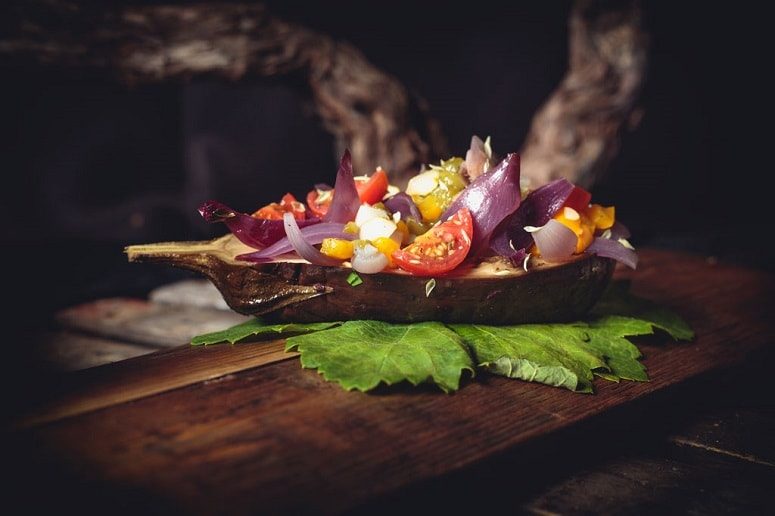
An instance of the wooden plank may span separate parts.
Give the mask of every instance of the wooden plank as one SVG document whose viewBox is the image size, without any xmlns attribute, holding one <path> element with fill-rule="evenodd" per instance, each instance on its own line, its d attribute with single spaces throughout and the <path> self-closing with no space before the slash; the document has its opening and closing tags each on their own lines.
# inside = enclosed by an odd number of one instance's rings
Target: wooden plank
<svg viewBox="0 0 775 516">
<path fill-rule="evenodd" d="M 692 403 L 691 407 L 679 405 L 672 407 L 672 412 L 693 412 L 695 417 L 684 424 L 671 427 L 665 441 L 683 448 L 689 448 L 712 455 L 728 457 L 739 461 L 768 466 L 775 472 L 775 409 L 771 370 L 775 357 L 775 344 L 767 347 L 767 353 L 741 367 L 722 375 L 714 375 L 711 386 L 715 388 L 702 387 L 702 391 L 694 395 L 701 401 Z"/>
<path fill-rule="evenodd" d="M 564 457 L 572 457 L 579 468 L 566 475 L 532 474 L 539 477 L 536 489 L 522 503 L 526 511 L 541 514 L 573 512 L 615 514 L 647 511 L 654 514 L 684 513 L 699 514 L 774 514 L 775 506 L 771 493 L 775 480 L 774 448 L 772 438 L 775 433 L 775 417 L 769 373 L 775 350 L 769 349 L 761 358 L 721 374 L 713 373 L 680 389 L 673 395 L 652 396 L 619 422 L 610 418 L 584 429 L 574 429 L 574 442 L 564 450 L 556 450 Z M 579 440 L 583 439 L 586 431 L 585 451 L 578 452 Z M 519 465 L 516 461 L 510 461 L 511 470 Z"/>
<path fill-rule="evenodd" d="M 540 495 L 525 503 L 524 513 L 540 515 L 568 513 L 571 507 L 574 514 L 640 514 L 646 506 L 649 514 L 772 514 L 775 507 L 771 497 L 771 489 L 775 482 L 775 468 L 738 460 L 722 455 L 708 455 L 697 449 L 674 447 L 666 450 L 650 450 L 646 453 L 637 453 L 604 460 L 543 490 Z"/>
<path fill-rule="evenodd" d="M 295 357 L 297 353 L 284 353 L 284 341 L 276 340 L 252 344 L 242 344 L 235 346 L 195 346 L 186 345 L 83 371 L 69 383 L 62 386 L 50 400 L 18 418 L 14 425 L 21 428 L 34 426 L 150 396 L 196 383 L 209 381 L 236 372 Z"/>
<path fill-rule="evenodd" d="M 455 471 L 479 461 L 524 446 L 541 437 L 696 376 L 745 361 L 750 354 L 772 345 L 775 338 L 771 317 L 774 278 L 762 272 L 715 264 L 702 258 L 657 251 L 641 251 L 642 266 L 633 277 L 634 292 L 677 309 L 698 332 L 692 344 L 670 343 L 660 335 L 641 344 L 651 382 L 596 383 L 596 395 L 581 395 L 554 388 L 495 377 L 480 377 L 453 395 L 443 395 L 432 389 L 390 389 L 371 394 L 346 392 L 292 361 L 237 373 L 218 382 L 201 383 L 59 421 L 22 435 L 40 452 L 102 479 L 107 486 L 131 486 L 145 495 L 172 500 L 178 508 L 199 512 L 296 512 L 324 507 L 328 511 L 344 510 L 403 487 Z M 178 367 L 188 368 L 193 352 L 181 350 Z M 139 357 L 138 368 L 152 357 Z M 219 348 L 236 352 L 248 347 Z"/>
<path fill-rule="evenodd" d="M 724 372 L 710 374 L 625 405 L 542 438 L 530 440 L 529 444 L 478 462 L 452 474 L 418 483 L 372 500 L 354 509 L 353 513 L 405 514 L 414 512 L 419 507 L 433 507 L 435 513 L 486 513 L 511 512 L 541 515 L 560 514 L 627 514 L 631 513 L 668 514 L 676 513 L 719 514 L 729 513 L 772 514 L 775 504 L 771 496 L 775 467 L 710 451 L 673 444 L 671 438 L 694 428 L 710 426 L 718 430 L 711 443 L 725 449 L 745 438 L 744 450 L 772 447 L 772 431 L 775 418 L 767 373 L 775 353 Z M 487 493 L 491 496 L 459 496 L 458 493 Z"/>
</svg>

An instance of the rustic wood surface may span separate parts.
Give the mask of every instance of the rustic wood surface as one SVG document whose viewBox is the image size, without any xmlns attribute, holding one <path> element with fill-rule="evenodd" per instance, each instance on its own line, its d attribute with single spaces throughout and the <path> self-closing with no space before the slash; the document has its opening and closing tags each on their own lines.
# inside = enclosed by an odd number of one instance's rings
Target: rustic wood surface
<svg viewBox="0 0 775 516">
<path fill-rule="evenodd" d="M 548 460 L 557 462 L 555 469 L 567 467 L 560 454 L 596 416 L 607 412 L 621 431 L 621 442 L 636 429 L 638 415 L 623 417 L 627 405 L 643 406 L 650 399 L 658 400 L 651 411 L 671 413 L 670 387 L 699 375 L 716 371 L 771 350 L 774 334 L 771 319 L 773 276 L 674 253 L 643 250 L 641 269 L 632 276 L 636 293 L 671 306 L 688 319 L 698 335 L 692 344 L 669 343 L 661 335 L 641 342 L 651 383 L 596 383 L 597 394 L 588 396 L 496 377 L 483 377 L 467 384 L 455 395 L 442 395 L 432 389 L 387 389 L 374 394 L 347 393 L 291 360 L 231 374 L 218 381 L 202 382 L 13 434 L 10 441 L 25 458 L 25 466 L 49 479 L 76 478 L 68 486 L 111 494 L 110 504 L 123 499 L 125 508 L 167 507 L 194 512 L 316 510 L 337 511 L 362 508 L 397 493 L 452 476 L 498 457 L 523 457 L 516 479 L 530 476 L 530 471 Z M 533 512 L 565 512 L 572 506 L 557 507 L 539 496 L 526 506 Z M 746 462 L 766 470 L 761 482 L 771 477 L 772 456 L 743 453 L 739 455 L 763 456 L 762 464 Z M 674 443 L 691 452 L 696 438 L 679 436 Z M 178 366 L 184 369 L 197 350 L 179 356 Z M 484 492 L 482 498 L 509 494 Z M 116 365 L 102 367 L 107 375 Z M 154 360 L 152 354 L 135 360 Z"/>
<path fill-rule="evenodd" d="M 18 419 L 15 424 L 20 427 L 28 427 L 112 406 L 197 383 L 210 381 L 232 373 L 295 357 L 297 353 L 285 353 L 283 341 L 271 341 L 256 345 L 230 346 L 203 346 L 195 347 L 185 344 L 179 347 L 150 355 L 123 360 L 108 367 L 92 368 L 81 373 L 49 399 Z"/>
<path fill-rule="evenodd" d="M 507 512 L 542 516 L 562 514 L 702 514 L 774 514 L 775 506 L 771 493 L 775 480 L 775 409 L 767 371 L 775 354 L 769 352 L 770 360 L 753 360 L 740 367 L 699 377 L 562 430 L 448 475 L 412 486 L 358 507 L 356 513 L 376 509 L 381 514 L 410 513 L 420 507 L 431 507 L 438 512 L 447 510 L 477 514 Z M 465 493 L 483 493 L 491 496 L 472 496 Z"/>
</svg>

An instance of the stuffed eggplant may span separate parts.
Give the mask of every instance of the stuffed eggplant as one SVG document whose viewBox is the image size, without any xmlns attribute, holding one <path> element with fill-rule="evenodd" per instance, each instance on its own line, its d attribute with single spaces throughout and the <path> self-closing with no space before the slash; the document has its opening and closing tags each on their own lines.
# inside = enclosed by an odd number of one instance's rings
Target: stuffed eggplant
<svg viewBox="0 0 775 516">
<path fill-rule="evenodd" d="M 224 223 L 232 234 L 212 241 L 152 244 L 127 247 L 129 260 L 163 262 L 203 273 L 220 289 L 228 305 L 240 313 L 262 315 L 275 320 L 306 322 L 351 319 L 371 319 L 398 322 L 427 321 L 509 324 L 568 320 L 583 315 L 599 297 L 611 277 L 616 260 L 634 268 L 638 259 L 628 241 L 629 233 L 615 218 L 614 208 L 591 203 L 590 193 L 562 179 L 532 190 L 520 184 L 519 156 L 511 153 L 493 167 L 489 143 L 475 137 L 465 158 L 450 158 L 428 168 L 410 180 L 405 192 L 390 185 L 386 171 L 379 168 L 370 176 L 354 177 L 348 151 L 342 158 L 334 187 L 318 185 L 306 195 L 306 205 L 289 194 L 251 214 L 241 213 L 217 201 L 208 201 L 199 208 L 206 221 Z"/>
<path fill-rule="evenodd" d="M 305 322 L 357 319 L 370 319 L 394 322 L 429 321 L 509 324 L 571 320 L 584 314 L 599 297 L 611 276 L 615 261 L 594 255 L 580 255 L 564 263 L 548 263 L 535 258 L 528 272 L 503 260 L 493 259 L 460 268 L 453 273 L 435 278 L 417 276 L 396 270 L 360 276 L 362 283 L 352 286 L 353 268 L 315 265 L 302 260 L 277 261 L 257 264 L 234 259 L 249 248 L 230 235 L 212 241 L 151 244 L 127 247 L 129 261 L 164 263 L 198 272 L 211 280 L 220 291 L 229 306 L 239 313 L 265 316 L 271 320 Z"/>
</svg>

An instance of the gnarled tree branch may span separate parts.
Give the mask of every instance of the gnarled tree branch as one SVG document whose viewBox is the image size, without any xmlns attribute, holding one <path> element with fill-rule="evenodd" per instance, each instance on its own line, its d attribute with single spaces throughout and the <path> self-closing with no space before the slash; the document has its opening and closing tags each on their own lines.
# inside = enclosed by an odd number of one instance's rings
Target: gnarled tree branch
<svg viewBox="0 0 775 516">
<path fill-rule="evenodd" d="M 262 5 L 234 4 L 203 4 L 132 7 L 80 7 L 62 0 L 37 0 L 16 8 L 16 20 L 2 20 L 12 30 L 0 39 L 0 54 L 56 65 L 111 68 L 127 83 L 146 83 L 209 74 L 236 80 L 248 75 L 271 76 L 300 76 L 308 84 L 316 109 L 327 129 L 336 137 L 337 153 L 349 146 L 357 170 L 367 172 L 377 165 L 388 168 L 399 184 L 418 171 L 420 164 L 448 154 L 442 132 L 421 99 L 412 98 L 398 80 L 375 67 L 353 46 L 271 16 Z M 618 151 L 621 132 L 638 115 L 635 106 L 645 75 L 648 40 L 642 28 L 638 1 L 576 0 L 569 22 L 569 71 L 534 118 L 522 152 L 522 174 L 537 185 L 562 176 L 589 188 L 602 174 Z"/>
<path fill-rule="evenodd" d="M 59 0 L 26 3 L 15 9 L 16 21 L 4 20 L 13 30 L 0 38 L 0 54 L 59 66 L 111 68 L 128 84 L 156 82 L 207 74 L 237 80 L 247 75 L 270 76 L 299 76 L 308 84 L 315 107 L 324 125 L 335 137 L 338 155 L 346 148 L 351 148 L 355 169 L 368 174 L 378 165 L 384 166 L 399 181 L 415 174 L 421 164 L 446 153 L 444 138 L 436 122 L 429 116 L 422 100 L 413 98 L 399 81 L 376 67 L 351 45 L 271 16 L 263 5 L 235 4 L 198 4 L 163 6 L 85 7 Z"/>
<path fill-rule="evenodd" d="M 616 2 L 580 0 L 574 5 L 569 22 L 569 69 L 559 86 L 535 116 L 522 151 L 522 170 L 534 185 L 539 185 L 561 176 L 589 188 L 599 179 L 617 153 L 622 130 L 630 122 L 637 123 L 636 103 L 645 75 L 647 56 L 647 37 L 641 26 L 641 14 L 637 1 Z"/>
</svg>

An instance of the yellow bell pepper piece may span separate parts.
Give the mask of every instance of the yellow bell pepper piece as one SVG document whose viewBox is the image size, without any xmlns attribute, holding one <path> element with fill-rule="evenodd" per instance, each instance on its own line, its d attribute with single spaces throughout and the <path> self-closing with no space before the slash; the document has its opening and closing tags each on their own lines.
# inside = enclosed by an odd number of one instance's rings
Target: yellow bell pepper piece
<svg viewBox="0 0 775 516">
<path fill-rule="evenodd" d="M 349 260 L 353 255 L 353 242 L 344 239 L 332 238 L 325 238 L 322 243 L 321 248 L 321 253 L 334 258 L 344 260 Z"/>
<path fill-rule="evenodd" d="M 382 254 L 384 254 L 388 259 L 390 267 L 394 265 L 393 264 L 392 253 L 400 248 L 400 244 L 394 240 L 388 237 L 381 237 L 371 242 Z"/>
<path fill-rule="evenodd" d="M 433 195 L 428 195 L 419 200 L 419 204 L 415 200 L 425 222 L 435 222 L 442 216 L 442 207 L 437 198 Z"/>
<path fill-rule="evenodd" d="M 612 227 L 615 221 L 615 206 L 605 207 L 598 204 L 592 204 L 585 210 L 585 214 L 592 222 L 596 229 L 604 230 Z"/>
<path fill-rule="evenodd" d="M 592 242 L 594 238 L 594 227 L 585 216 L 581 219 L 587 221 L 587 223 L 581 223 L 581 233 L 577 235 L 578 237 L 576 253 L 578 254 L 584 251 Z"/>
</svg>

